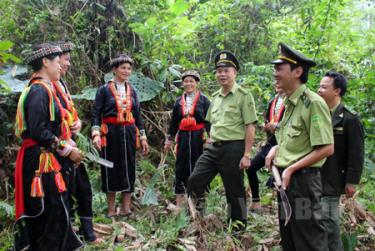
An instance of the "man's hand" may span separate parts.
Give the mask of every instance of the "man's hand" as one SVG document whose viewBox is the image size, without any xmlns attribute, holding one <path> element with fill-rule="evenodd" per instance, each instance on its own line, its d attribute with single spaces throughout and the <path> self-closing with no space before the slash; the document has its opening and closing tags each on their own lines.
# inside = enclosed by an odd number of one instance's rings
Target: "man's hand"
<svg viewBox="0 0 375 251">
<path fill-rule="evenodd" d="M 275 122 L 271 122 L 267 123 L 264 127 L 264 130 L 269 132 L 273 134 L 274 134 L 276 129 L 277 123 Z"/>
<path fill-rule="evenodd" d="M 140 143 L 141 143 L 142 151 L 142 155 L 145 156 L 149 153 L 149 146 L 146 139 L 142 139 Z"/>
<path fill-rule="evenodd" d="M 289 167 L 285 169 L 282 174 L 282 186 L 285 190 L 289 186 L 291 178 L 292 178 L 293 173 L 293 169 L 290 167 Z"/>
<path fill-rule="evenodd" d="M 204 143 L 203 147 L 204 149 L 208 147 L 208 145 L 212 144 L 212 140 L 209 136 Z"/>
<path fill-rule="evenodd" d="M 80 132 L 82 125 L 81 119 L 80 121 L 78 118 L 78 120 L 74 122 L 70 129 L 71 129 L 71 133 L 74 135 L 75 135 Z"/>
<path fill-rule="evenodd" d="M 93 144 L 95 148 L 99 151 L 101 150 L 101 139 L 99 135 L 98 135 L 94 137 L 93 140 Z"/>
<path fill-rule="evenodd" d="M 271 170 L 271 166 L 274 159 L 276 155 L 277 147 L 279 146 L 275 145 L 277 146 L 273 146 L 267 155 L 265 161 L 265 166 L 270 170 Z"/>
<path fill-rule="evenodd" d="M 249 157 L 243 156 L 241 159 L 241 160 L 239 165 L 240 169 L 247 169 L 251 166 L 251 162 Z"/>
<path fill-rule="evenodd" d="M 353 197 L 354 193 L 355 195 L 356 189 L 356 188 L 354 184 L 346 183 L 345 188 L 346 197 L 350 198 Z"/>
</svg>

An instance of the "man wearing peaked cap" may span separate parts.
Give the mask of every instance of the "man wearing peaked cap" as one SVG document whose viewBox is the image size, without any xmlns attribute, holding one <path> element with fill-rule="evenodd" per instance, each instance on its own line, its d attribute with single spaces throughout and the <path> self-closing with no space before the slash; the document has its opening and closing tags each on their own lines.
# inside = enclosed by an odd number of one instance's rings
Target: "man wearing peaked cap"
<svg viewBox="0 0 375 251">
<path fill-rule="evenodd" d="M 322 194 L 322 187 L 320 171 L 327 157 L 333 154 L 333 135 L 330 112 L 327 105 L 321 97 L 307 88 L 303 83 L 307 82 L 309 68 L 317 64 L 299 52 L 280 42 L 280 54 L 277 59 L 273 61 L 274 67 L 274 77 L 277 86 L 283 89 L 286 95 L 284 116 L 276 130 L 277 145 L 272 148 L 266 158 L 266 166 L 276 165 L 282 175 L 282 185 L 286 192 L 292 211 L 290 220 L 285 227 L 285 213 L 281 204 L 281 199 L 278 193 L 279 209 L 279 223 L 282 249 L 290 251 L 296 250 L 320 250 L 328 250 L 327 236 L 321 219 L 322 215 L 322 208 L 320 202 Z"/>
<path fill-rule="evenodd" d="M 235 231 L 243 229 L 246 225 L 247 212 L 243 170 L 250 167 L 251 151 L 255 133 L 255 125 L 257 118 L 253 97 L 251 93 L 240 86 L 235 81 L 239 65 L 238 61 L 234 55 L 228 51 L 222 51 L 216 55 L 215 59 L 216 77 L 221 88 L 212 95 L 213 99 L 206 116 L 206 120 L 211 123 L 210 137 L 208 146 L 198 160 L 188 183 L 188 195 L 193 198 L 201 210 L 205 191 L 207 186 L 214 178 L 219 173 L 222 179 L 226 192 L 228 207 L 228 218 L 234 222 L 238 223 L 233 225 Z"/>
<path fill-rule="evenodd" d="M 280 54 L 277 59 L 272 62 L 272 64 L 281 64 L 288 63 L 296 65 L 299 65 L 307 68 L 316 66 L 316 63 L 298 51 L 291 48 L 287 45 L 283 43 L 279 43 Z"/>
<path fill-rule="evenodd" d="M 215 59 L 215 63 L 216 69 L 222 67 L 233 67 L 238 71 L 240 67 L 239 68 L 239 63 L 237 59 L 234 54 L 229 51 L 222 51 L 216 55 Z"/>
</svg>

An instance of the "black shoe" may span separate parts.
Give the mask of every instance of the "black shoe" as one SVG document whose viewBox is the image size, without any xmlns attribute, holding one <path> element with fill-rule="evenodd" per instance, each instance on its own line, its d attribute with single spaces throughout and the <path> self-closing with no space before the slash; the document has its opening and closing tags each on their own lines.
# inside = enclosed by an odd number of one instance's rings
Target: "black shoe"
<svg viewBox="0 0 375 251">
<path fill-rule="evenodd" d="M 90 218 L 80 218 L 81 223 L 80 232 L 82 234 L 83 234 L 85 241 L 92 242 L 96 240 L 96 236 L 94 232 L 92 219 Z"/>
</svg>

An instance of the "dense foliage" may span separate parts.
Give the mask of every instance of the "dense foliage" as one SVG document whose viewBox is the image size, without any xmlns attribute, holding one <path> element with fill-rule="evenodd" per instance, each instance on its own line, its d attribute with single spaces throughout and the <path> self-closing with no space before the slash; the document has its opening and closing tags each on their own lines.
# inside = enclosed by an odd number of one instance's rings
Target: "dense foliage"
<svg viewBox="0 0 375 251">
<path fill-rule="evenodd" d="M 327 70 L 334 70 L 345 74 L 349 80 L 349 90 L 344 100 L 348 107 L 360 114 L 366 130 L 366 167 L 358 198 L 374 213 L 375 207 L 370 198 L 375 198 L 375 129 L 374 125 L 375 109 L 375 31 L 374 27 L 375 5 L 373 1 L 327 0 L 314 1 L 304 0 L 236 0 L 232 1 L 218 0 L 37 0 L 1 0 L 0 5 L 0 70 L 7 65 L 18 64 L 33 44 L 47 41 L 70 40 L 76 45 L 73 55 L 73 66 L 67 78 L 73 93 L 78 94 L 83 90 L 90 94 L 90 87 L 95 88 L 103 82 L 105 75 L 109 70 L 108 60 L 120 52 L 128 52 L 136 61 L 136 69 L 142 81 L 155 80 L 149 83 L 163 84 L 164 89 L 158 87 L 157 96 L 144 104 L 148 111 L 164 111 L 170 108 L 175 98 L 181 91 L 174 87 L 183 69 L 194 68 L 201 72 L 202 79 L 200 88 L 209 95 L 217 88 L 213 73 L 213 57 L 221 49 L 231 50 L 238 56 L 241 64 L 238 81 L 253 91 L 260 116 L 272 94 L 272 67 L 269 63 L 277 54 L 277 43 L 282 41 L 302 51 L 318 62 L 318 66 L 312 69 L 308 85 L 316 90 L 321 78 Z M 12 217 L 12 187 L 11 176 L 17 143 L 12 133 L 13 118 L 17 96 L 9 93 L 11 83 L 0 82 L 0 117 L 0 165 L 0 178 L 6 182 L 0 185 L 0 220 L 5 223 L 0 228 L 7 228 Z M 156 148 L 151 162 L 155 162 L 158 148 L 162 140 L 163 126 L 148 125 L 153 128 L 152 145 Z M 90 102 L 80 100 L 80 114 L 88 126 Z M 171 188 L 162 188 L 166 198 L 172 199 Z M 96 206 L 103 203 L 104 198 L 96 194 Z M 173 223 L 164 218 L 164 228 Z M 86 95 L 77 95 L 77 99 L 85 99 Z M 260 144 L 262 136 L 260 132 L 257 137 Z M 104 212 L 103 205 L 97 211 Z M 95 170 L 93 177 L 100 175 Z M 185 226 L 183 220 L 181 228 Z M 178 235 L 176 228 L 174 234 Z"/>
</svg>

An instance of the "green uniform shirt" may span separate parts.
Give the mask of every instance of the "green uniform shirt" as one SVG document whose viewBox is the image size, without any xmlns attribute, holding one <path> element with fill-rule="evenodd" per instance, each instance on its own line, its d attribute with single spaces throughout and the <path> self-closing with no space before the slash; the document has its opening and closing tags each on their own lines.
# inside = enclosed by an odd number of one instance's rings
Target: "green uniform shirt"
<svg viewBox="0 0 375 251">
<path fill-rule="evenodd" d="M 245 138 L 245 127 L 250 124 L 256 122 L 257 118 L 254 101 L 252 94 L 247 90 L 246 90 L 234 83 L 233 87 L 227 95 L 224 95 L 222 88 L 217 91 L 213 94 L 213 98 L 205 119 L 211 123 L 211 127 L 210 134 L 213 141 L 244 140 Z"/>
<path fill-rule="evenodd" d="M 315 146 L 332 144 L 334 143 L 333 132 L 329 108 L 323 99 L 318 95 L 307 88 L 306 85 L 301 85 L 290 97 L 286 99 L 284 103 L 285 107 L 285 112 L 282 120 L 279 124 L 279 127 L 276 131 L 276 136 L 278 144 L 278 150 L 276 154 L 275 163 L 278 167 L 285 168 L 296 162 L 314 150 Z M 325 158 L 312 165 L 314 167 L 321 167 L 326 160 Z"/>
</svg>

